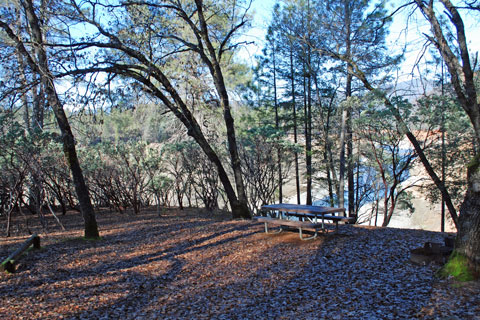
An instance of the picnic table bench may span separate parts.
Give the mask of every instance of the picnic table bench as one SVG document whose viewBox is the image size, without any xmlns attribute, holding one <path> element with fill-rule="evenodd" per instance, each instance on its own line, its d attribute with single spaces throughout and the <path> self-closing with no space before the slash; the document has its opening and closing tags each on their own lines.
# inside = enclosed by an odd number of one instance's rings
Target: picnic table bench
<svg viewBox="0 0 480 320">
<path fill-rule="evenodd" d="M 271 216 L 255 216 L 254 219 L 265 224 L 265 233 L 278 233 L 283 231 L 282 225 L 283 226 L 298 228 L 299 234 L 301 240 L 309 240 L 317 237 L 319 229 L 325 232 L 325 220 L 334 222 L 336 226 L 336 232 L 338 232 L 338 224 L 340 221 L 349 223 L 355 221 L 354 217 L 336 216 L 335 213 L 344 213 L 346 208 L 339 208 L 319 206 L 287 204 L 272 204 L 262 206 L 261 212 L 269 214 Z M 314 229 L 314 235 L 306 238 L 303 234 L 303 229 Z M 280 227 L 277 231 L 273 232 L 269 231 L 268 226 L 271 225 L 276 225 Z M 291 220 L 292 216 L 298 218 L 298 220 Z"/>
</svg>

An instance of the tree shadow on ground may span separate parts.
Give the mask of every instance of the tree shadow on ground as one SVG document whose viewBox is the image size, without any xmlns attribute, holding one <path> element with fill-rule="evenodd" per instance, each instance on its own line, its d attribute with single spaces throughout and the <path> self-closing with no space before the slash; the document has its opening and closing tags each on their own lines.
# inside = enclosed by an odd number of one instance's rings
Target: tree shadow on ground
<svg viewBox="0 0 480 320">
<path fill-rule="evenodd" d="M 412 274 L 412 268 L 408 261 L 408 246 L 417 240 L 413 238 L 406 244 L 403 239 L 385 240 L 392 235 L 382 229 L 370 230 L 358 230 L 350 228 L 356 235 L 350 235 L 345 233 L 324 235 L 316 249 L 310 252 L 300 252 L 309 256 L 303 257 L 290 250 L 282 257 L 274 252 L 281 252 L 286 244 L 281 242 L 269 248 L 270 253 L 265 253 L 268 258 L 255 266 L 255 271 L 242 276 L 237 276 L 235 281 L 208 288 L 194 296 L 187 296 L 162 306 L 164 310 L 176 310 L 179 314 L 172 313 L 162 314 L 164 318 L 175 318 L 178 314 L 182 319 L 192 316 L 186 312 L 181 313 L 180 306 L 189 305 L 188 300 L 198 300 L 196 304 L 204 305 L 202 318 L 246 319 L 259 317 L 292 319 L 300 316 L 309 319 L 383 319 L 414 318 L 430 298 L 433 279 L 433 270 L 429 267 L 412 267 L 416 272 Z M 302 244 L 298 241 L 295 248 L 299 248 Z"/>
<path fill-rule="evenodd" d="M 25 278 L 16 292 L 25 301 L 35 301 L 47 288 L 51 290 L 35 308 L 43 305 L 49 313 L 51 309 L 66 318 L 120 318 L 124 319 L 149 318 L 175 319 L 182 318 L 218 318 L 241 319 L 264 318 L 302 318 L 377 319 L 414 318 L 431 293 L 432 270 L 428 267 L 407 267 L 408 249 L 433 238 L 437 234 L 410 230 L 368 229 L 342 225 L 340 234 L 324 234 L 312 241 L 300 241 L 297 233 L 285 233 L 278 235 L 265 235 L 261 223 L 230 221 L 221 222 L 193 217 L 152 219 L 147 215 L 146 224 L 135 222 L 122 228 L 112 224 L 112 233 L 105 232 L 104 240 L 91 243 L 73 241 L 48 245 L 44 255 L 32 256 L 33 265 L 23 271 Z M 12 297 L 12 291 L 7 288 L 10 283 L 0 285 L 0 296 Z M 67 266 L 63 268 L 61 259 L 65 259 Z M 44 258 L 51 262 L 50 268 L 45 262 Z M 32 315 L 40 315 L 36 308 Z"/>
<path fill-rule="evenodd" d="M 75 284 L 76 289 L 68 288 L 60 296 L 50 297 L 49 301 L 75 300 L 83 292 L 96 288 L 99 293 L 106 290 L 111 294 L 122 296 L 118 301 L 113 300 L 107 307 L 94 308 L 99 312 L 105 312 L 114 308 L 121 308 L 125 301 L 138 300 L 138 290 L 150 291 L 153 287 L 162 288 L 175 279 L 184 266 L 182 255 L 192 254 L 218 246 L 226 245 L 230 242 L 239 240 L 252 234 L 248 230 L 248 225 L 238 226 L 232 225 L 212 233 L 192 232 L 190 241 L 176 242 L 166 247 L 162 246 L 162 242 L 169 238 L 174 238 L 177 233 L 193 231 L 207 227 L 216 222 L 208 221 L 191 221 L 180 224 L 174 222 L 149 229 L 148 239 L 142 236 L 138 237 L 138 230 L 129 230 L 125 232 L 105 237 L 103 240 L 90 242 L 79 239 L 73 239 L 43 247 L 42 252 L 50 256 L 62 255 L 66 252 L 75 255 L 75 259 L 93 261 L 85 267 L 75 268 L 62 268 L 62 261 L 52 261 L 50 270 L 40 270 L 36 274 L 36 279 L 22 284 L 21 291 L 21 296 L 26 299 L 32 299 L 42 294 L 45 286 L 54 286 L 63 283 Z M 112 253 L 124 244 L 119 239 L 138 239 L 138 243 L 128 248 L 126 253 L 135 252 L 136 245 L 141 246 L 152 239 L 158 239 L 158 248 L 152 252 L 106 261 L 98 260 L 99 250 L 103 255 Z M 45 256 L 41 254 L 33 254 L 26 257 L 25 269 L 18 271 L 23 272 L 34 269 Z M 89 279 L 111 275 L 117 279 L 109 278 L 109 282 L 99 289 L 96 284 L 90 285 Z M 144 274 L 133 270 L 147 266 L 155 266 L 157 263 L 164 269 L 155 271 L 155 275 Z M 9 284 L 0 285 L 0 295 L 9 295 Z M 70 317 L 76 317 L 84 312 L 69 311 L 64 315 Z M 132 293 L 125 296 L 125 284 Z M 76 249 L 82 253 L 76 254 Z"/>
<path fill-rule="evenodd" d="M 182 243 L 164 250 L 154 253 L 142 255 L 130 259 L 126 259 L 113 263 L 107 264 L 93 268 L 90 271 L 95 274 L 102 274 L 114 272 L 122 274 L 116 283 L 128 283 L 129 293 L 106 305 L 95 307 L 85 311 L 69 313 L 67 317 L 81 318 L 89 315 L 93 313 L 97 316 L 103 315 L 108 317 L 115 316 L 115 312 L 123 317 L 128 314 L 122 313 L 130 310 L 126 307 L 129 306 L 132 313 L 127 317 L 131 317 L 136 311 L 141 310 L 151 303 L 150 296 L 164 295 L 167 291 L 164 290 L 181 274 L 185 264 L 184 259 L 181 257 L 186 254 L 200 252 L 204 250 L 224 245 L 250 236 L 254 232 L 248 232 L 233 236 L 229 236 L 220 240 L 215 240 L 223 235 L 228 235 L 232 232 L 246 230 L 247 226 L 229 228 L 224 230 L 195 240 L 187 243 Z M 127 271 L 131 268 L 135 268 L 144 265 L 153 265 L 159 262 L 168 262 L 168 268 L 155 275 L 134 271 Z M 116 287 L 115 283 L 110 283 L 108 287 Z M 126 292 L 116 292 L 121 294 Z"/>
</svg>

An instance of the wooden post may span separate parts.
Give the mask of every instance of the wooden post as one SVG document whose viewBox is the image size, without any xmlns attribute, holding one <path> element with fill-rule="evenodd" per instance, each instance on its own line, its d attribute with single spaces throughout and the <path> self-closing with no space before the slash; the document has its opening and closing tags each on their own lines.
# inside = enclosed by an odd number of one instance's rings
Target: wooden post
<svg viewBox="0 0 480 320">
<path fill-rule="evenodd" d="M 0 266 L 0 270 L 9 272 L 14 273 L 15 271 L 15 266 L 16 260 L 33 244 L 34 249 L 39 249 L 40 247 L 40 237 L 36 234 L 34 234 L 22 244 L 23 245 L 19 248 L 9 256 L 2 262 Z"/>
</svg>

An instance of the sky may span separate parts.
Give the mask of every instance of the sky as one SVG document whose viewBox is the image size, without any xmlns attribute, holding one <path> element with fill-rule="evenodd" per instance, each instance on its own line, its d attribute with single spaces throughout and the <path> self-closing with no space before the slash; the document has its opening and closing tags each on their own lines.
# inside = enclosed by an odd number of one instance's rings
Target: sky
<svg viewBox="0 0 480 320">
<path fill-rule="evenodd" d="M 393 51 L 399 52 L 405 49 L 405 59 L 398 75 L 400 81 L 407 81 L 416 71 L 414 67 L 417 61 L 421 57 L 422 48 L 426 41 L 423 33 L 429 33 L 429 27 L 423 17 L 411 18 L 408 32 L 404 31 L 407 21 L 407 12 L 402 12 L 396 15 L 390 28 L 390 34 L 387 40 L 389 42 L 388 46 Z M 252 24 L 252 28 L 242 37 L 242 41 L 254 42 L 243 48 L 240 56 L 248 65 L 255 65 L 255 56 L 260 54 L 263 47 L 267 28 L 272 18 L 272 13 L 273 7 L 277 0 L 253 0 L 250 11 L 254 14 Z M 480 52 L 480 41 L 475 36 L 480 33 L 480 21 L 477 16 L 469 15 L 463 15 L 467 30 L 467 38 L 469 41 L 469 49 L 474 52 Z M 397 5 L 397 1 L 392 1 L 386 8 L 392 12 Z M 404 46 L 405 43 L 410 43 L 406 48 Z"/>
<path fill-rule="evenodd" d="M 271 20 L 272 13 L 274 4 L 278 1 L 275 0 L 253 0 L 250 10 L 253 15 L 252 28 L 242 37 L 242 41 L 253 42 L 253 43 L 243 47 L 240 56 L 243 59 L 250 65 L 255 65 L 255 55 L 259 55 L 264 45 L 264 40 L 266 35 L 266 31 Z"/>
</svg>

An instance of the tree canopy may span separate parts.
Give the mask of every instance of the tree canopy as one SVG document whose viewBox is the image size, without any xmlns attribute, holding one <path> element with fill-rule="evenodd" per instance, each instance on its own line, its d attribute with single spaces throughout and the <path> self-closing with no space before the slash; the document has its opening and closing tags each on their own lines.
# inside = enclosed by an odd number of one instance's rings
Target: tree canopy
<svg viewBox="0 0 480 320">
<path fill-rule="evenodd" d="M 86 237 L 99 237 L 94 210 L 102 207 L 139 213 L 143 207 L 188 206 L 230 210 L 233 218 L 250 219 L 264 203 L 289 202 L 348 207 L 348 215 L 363 223 L 388 225 L 398 212 L 413 212 L 413 197 L 446 205 L 450 220 L 458 231 L 457 251 L 477 267 L 480 263 L 478 170 L 480 137 L 480 110 L 478 104 L 478 69 L 475 42 L 467 21 L 478 16 L 478 4 L 450 0 L 401 2 L 355 0 L 278 0 L 266 29 L 263 51 L 250 66 L 239 58 L 252 17 L 250 0 L 78 1 L 13 0 L 0 6 L 1 137 L 5 152 L 0 155 L 0 215 L 10 227 L 11 216 L 27 210 L 35 214 L 76 209 L 83 213 Z M 430 30 L 422 29 L 422 45 L 410 43 L 407 36 L 401 54 L 394 47 L 392 32 L 403 33 L 426 24 Z M 415 67 L 408 82 L 402 76 L 410 52 L 416 52 Z M 418 79 L 421 84 L 408 93 L 401 87 L 410 87 Z"/>
</svg>

